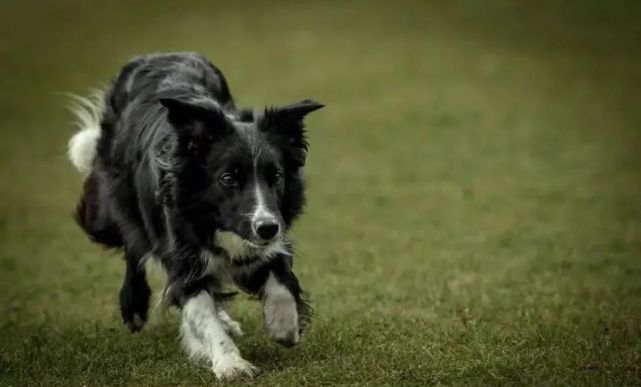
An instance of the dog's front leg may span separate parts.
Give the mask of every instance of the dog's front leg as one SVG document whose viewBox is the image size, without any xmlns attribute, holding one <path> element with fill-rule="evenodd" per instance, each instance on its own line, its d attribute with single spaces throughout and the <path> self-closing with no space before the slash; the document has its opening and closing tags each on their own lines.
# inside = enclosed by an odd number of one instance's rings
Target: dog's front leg
<svg viewBox="0 0 641 387">
<path fill-rule="evenodd" d="M 181 335 L 185 346 L 190 355 L 197 358 L 203 358 L 211 362 L 212 369 L 218 379 L 225 380 L 235 379 L 242 376 L 252 377 L 258 373 L 258 369 L 242 358 L 238 349 L 227 333 L 224 324 L 219 318 L 216 311 L 215 302 L 209 293 L 203 290 L 186 300 L 182 307 L 182 316 Z"/>
<path fill-rule="evenodd" d="M 299 343 L 301 331 L 299 325 L 299 319 L 296 300 L 291 291 L 276 276 L 273 272 L 269 272 L 263 291 L 264 319 L 266 330 L 271 339 L 285 346 L 290 347 Z"/>
<path fill-rule="evenodd" d="M 303 298 L 303 293 L 298 280 L 292 270 L 292 257 L 284 253 L 272 258 L 269 262 L 250 271 L 244 270 L 233 277 L 238 286 L 249 293 L 258 294 L 263 302 L 265 327 L 270 338 L 283 345 L 289 347 L 298 344 L 312 314 L 312 309 Z"/>
<path fill-rule="evenodd" d="M 263 301 L 265 328 L 269 336 L 275 341 L 285 346 L 290 347 L 299 343 L 301 336 L 311 314 L 311 308 L 302 298 L 302 290 L 298 280 L 292 270 L 292 260 L 291 256 L 282 255 L 274 260 L 267 270 L 263 277 L 264 281 L 260 294 Z"/>
</svg>

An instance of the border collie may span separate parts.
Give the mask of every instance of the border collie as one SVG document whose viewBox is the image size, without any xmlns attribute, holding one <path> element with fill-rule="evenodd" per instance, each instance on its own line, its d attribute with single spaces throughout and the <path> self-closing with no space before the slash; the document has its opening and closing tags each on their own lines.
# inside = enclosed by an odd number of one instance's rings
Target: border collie
<svg viewBox="0 0 641 387">
<path fill-rule="evenodd" d="M 240 326 L 225 312 L 225 303 L 234 294 L 225 291 L 229 283 L 262 299 L 265 329 L 272 339 L 288 347 L 298 343 L 311 314 L 311 309 L 304 299 L 301 287 L 293 271 L 292 244 L 287 231 L 304 206 L 304 184 L 302 174 L 308 148 L 303 123 L 305 115 L 324 106 L 310 100 L 257 111 L 237 109 L 222 72 L 203 56 L 195 53 L 170 53 L 136 57 L 125 65 L 105 93 L 97 92 L 89 98 L 75 97 L 72 107 L 81 129 L 69 141 L 69 157 L 78 170 L 86 174 L 83 193 L 77 207 L 76 220 L 92 241 L 110 248 L 122 248 L 126 263 L 125 278 L 119 295 L 122 319 L 131 331 L 139 331 L 146 322 L 151 291 L 147 282 L 144 263 L 150 258 L 160 262 L 168 277 L 161 297 L 167 304 L 177 306 L 182 312 L 181 337 L 189 356 L 208 361 L 219 380 L 257 375 L 258 369 L 242 358 L 231 337 L 243 335 Z"/>
</svg>

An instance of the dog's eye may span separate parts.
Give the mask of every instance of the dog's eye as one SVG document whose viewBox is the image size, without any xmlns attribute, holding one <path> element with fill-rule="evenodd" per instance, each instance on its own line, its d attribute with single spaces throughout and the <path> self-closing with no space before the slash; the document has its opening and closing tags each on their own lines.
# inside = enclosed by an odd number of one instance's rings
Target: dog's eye
<svg viewBox="0 0 641 387">
<path fill-rule="evenodd" d="M 277 185 L 278 184 L 282 181 L 282 177 L 283 177 L 281 172 L 280 171 L 276 171 L 273 176 L 273 184 Z"/>
<path fill-rule="evenodd" d="M 237 186 L 237 182 L 233 175 L 230 173 L 223 173 L 220 178 L 220 182 L 225 186 L 229 187 L 233 187 Z"/>
</svg>

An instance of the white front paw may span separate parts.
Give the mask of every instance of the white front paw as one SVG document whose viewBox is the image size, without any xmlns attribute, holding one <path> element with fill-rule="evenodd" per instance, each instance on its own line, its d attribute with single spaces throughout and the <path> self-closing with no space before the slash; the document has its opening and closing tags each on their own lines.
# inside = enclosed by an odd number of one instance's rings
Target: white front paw
<svg viewBox="0 0 641 387">
<path fill-rule="evenodd" d="M 281 300 L 280 302 L 266 303 L 265 308 L 265 323 L 266 329 L 271 339 L 287 347 L 294 346 L 300 342 L 300 330 L 298 322 L 298 315 L 295 302 L 290 302 Z"/>
<path fill-rule="evenodd" d="M 239 337 L 243 336 L 243 332 L 239 323 L 231 318 L 227 313 L 227 312 L 221 309 L 218 313 L 219 320 L 221 321 L 226 332 L 232 336 Z"/>
<path fill-rule="evenodd" d="M 236 337 L 239 337 L 243 336 L 243 332 L 240 325 L 237 321 L 233 320 L 230 320 L 225 322 L 227 332 L 232 335 Z"/>
<path fill-rule="evenodd" d="M 241 357 L 237 354 L 227 354 L 216 361 L 215 361 L 212 368 L 216 376 L 219 380 L 232 380 L 245 377 L 252 378 L 259 374 L 259 369 Z"/>
</svg>

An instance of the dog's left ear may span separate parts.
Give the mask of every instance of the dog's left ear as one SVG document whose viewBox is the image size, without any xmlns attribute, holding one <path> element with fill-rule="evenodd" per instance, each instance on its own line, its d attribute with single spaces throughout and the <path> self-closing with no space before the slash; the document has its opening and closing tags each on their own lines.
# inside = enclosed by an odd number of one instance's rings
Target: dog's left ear
<svg viewBox="0 0 641 387">
<path fill-rule="evenodd" d="M 225 131 L 229 126 L 223 112 L 213 101 L 206 99 L 192 99 L 180 95 L 178 96 L 162 97 L 158 100 L 167 110 L 167 118 L 179 135 L 196 137 L 203 135 L 207 132 L 211 134 L 219 134 Z"/>
<path fill-rule="evenodd" d="M 233 131 L 222 110 L 213 100 L 202 98 L 194 98 L 190 95 L 184 95 L 174 92 L 165 92 L 169 95 L 161 95 L 159 99 L 160 104 L 167 110 L 167 120 L 174 130 L 178 138 L 179 149 L 183 150 L 185 155 L 196 156 L 206 155 L 209 151 L 213 142 Z"/>
<path fill-rule="evenodd" d="M 306 140 L 304 125 L 304 118 L 308 114 L 325 106 L 324 105 L 308 99 L 296 103 L 280 107 L 267 108 L 262 119 L 259 123 L 259 129 L 269 134 L 280 145 L 286 148 L 290 157 L 295 164 L 300 167 L 304 166 L 308 148 L 308 144 Z"/>
</svg>

